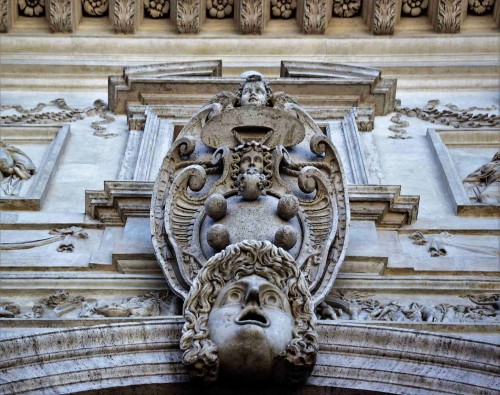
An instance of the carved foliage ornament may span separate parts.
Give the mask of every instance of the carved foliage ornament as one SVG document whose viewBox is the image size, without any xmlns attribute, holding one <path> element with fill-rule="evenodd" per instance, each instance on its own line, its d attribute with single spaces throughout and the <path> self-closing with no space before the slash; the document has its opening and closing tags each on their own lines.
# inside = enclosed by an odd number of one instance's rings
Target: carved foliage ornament
<svg viewBox="0 0 500 395">
<path fill-rule="evenodd" d="M 160 169 L 152 199 L 151 218 L 152 239 L 156 255 L 172 289 L 186 300 L 184 313 L 186 320 L 181 346 L 185 350 L 184 361 L 194 379 L 211 382 L 217 378 L 220 367 L 221 377 L 248 377 L 265 380 L 272 378 L 291 382 L 302 381 L 311 372 L 317 348 L 312 317 L 313 305 L 320 303 L 330 289 L 344 257 L 349 216 L 345 179 L 336 149 L 314 122 L 290 96 L 282 92 L 274 93 L 260 75 L 250 75 L 237 93 L 223 92 L 216 96 L 194 116 L 182 130 Z"/>
<path fill-rule="evenodd" d="M 304 0 L 304 10 L 303 29 L 304 33 L 318 34 L 323 33 L 326 29 L 327 22 L 326 19 L 326 11 L 327 5 L 326 0 Z"/>
<path fill-rule="evenodd" d="M 259 0 L 245 0 L 241 1 L 240 8 L 240 25 L 241 31 L 245 34 L 262 34 L 264 27 L 264 17 L 263 2 Z"/>
<path fill-rule="evenodd" d="M 495 1 L 496 0 L 469 0 L 468 3 L 469 7 L 469 11 L 470 11 L 475 14 L 480 15 L 491 11 L 493 8 Z"/>
<path fill-rule="evenodd" d="M 437 32 L 444 33 L 455 33 L 459 32 L 460 28 L 462 11 L 462 0 L 439 0 L 438 4 L 437 17 L 437 24 L 435 28 Z"/>
<path fill-rule="evenodd" d="M 373 8 L 373 23 L 372 30 L 373 34 L 384 35 L 393 34 L 395 26 L 396 8 L 396 1 L 392 0 L 374 0 Z"/>
<path fill-rule="evenodd" d="M 177 0 L 177 28 L 178 32 L 183 33 L 191 34 L 192 33 L 199 33 L 200 27 L 200 17 L 199 13 L 200 9 L 200 5 L 199 0 Z"/>
<path fill-rule="evenodd" d="M 297 0 L 271 0 L 271 8 L 272 16 L 276 18 L 280 18 L 287 19 L 291 17 L 297 6 Z"/>
<path fill-rule="evenodd" d="M 50 29 L 54 32 L 73 32 L 72 19 L 72 13 L 71 0 L 48 0 L 49 4 L 49 16 L 48 21 Z"/>
<path fill-rule="evenodd" d="M 10 0 L 0 0 L 0 32 L 3 33 L 7 32 L 10 28 L 9 23 L 9 6 L 8 1 Z"/>
<path fill-rule="evenodd" d="M 44 14 L 45 8 L 45 0 L 18 0 L 18 4 L 19 8 L 23 15 L 32 17 L 33 16 L 40 16 Z"/>
<path fill-rule="evenodd" d="M 114 5 L 114 10 L 113 27 L 116 32 L 125 33 L 132 33 L 135 31 L 136 19 L 135 11 L 136 9 L 136 1 L 140 0 L 115 0 Z"/>
</svg>

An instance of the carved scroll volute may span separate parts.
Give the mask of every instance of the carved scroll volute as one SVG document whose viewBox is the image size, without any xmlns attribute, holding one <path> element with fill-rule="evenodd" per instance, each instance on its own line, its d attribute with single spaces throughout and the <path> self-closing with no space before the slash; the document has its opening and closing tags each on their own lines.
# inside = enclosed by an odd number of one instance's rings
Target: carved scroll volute
<svg viewBox="0 0 500 395">
<path fill-rule="evenodd" d="M 332 15 L 332 1 L 324 0 L 303 0 L 299 2 L 297 9 L 297 17 L 303 33 L 310 34 L 324 34 Z"/>
<path fill-rule="evenodd" d="M 110 0 L 109 7 L 109 15 L 115 32 L 128 34 L 137 32 L 143 17 L 143 2 L 140 0 Z"/>
<path fill-rule="evenodd" d="M 12 0 L 0 0 L 0 33 L 5 33 L 9 31 L 12 27 L 13 15 L 13 4 Z"/>
<path fill-rule="evenodd" d="M 196 34 L 200 32 L 201 27 L 205 21 L 206 17 L 206 0 L 172 0 L 171 3 L 171 13 L 170 13 L 172 22 L 176 25 L 177 32 L 183 34 Z"/>
<path fill-rule="evenodd" d="M 80 1 L 64 0 L 46 0 L 46 15 L 50 30 L 55 33 L 72 33 L 76 31 L 77 27 L 81 20 L 82 14 L 82 9 Z"/>
<path fill-rule="evenodd" d="M 402 0 L 363 0 L 362 15 L 364 20 L 372 34 L 379 35 L 393 35 L 396 23 L 399 21 L 401 12 Z"/>
<path fill-rule="evenodd" d="M 270 0 L 241 0 L 239 1 L 235 1 L 234 6 L 234 17 L 241 33 L 246 34 L 262 34 L 270 18 Z"/>
<path fill-rule="evenodd" d="M 461 25 L 467 14 L 468 0 L 430 0 L 429 13 L 430 20 L 434 30 L 439 33 L 459 33 Z"/>
</svg>

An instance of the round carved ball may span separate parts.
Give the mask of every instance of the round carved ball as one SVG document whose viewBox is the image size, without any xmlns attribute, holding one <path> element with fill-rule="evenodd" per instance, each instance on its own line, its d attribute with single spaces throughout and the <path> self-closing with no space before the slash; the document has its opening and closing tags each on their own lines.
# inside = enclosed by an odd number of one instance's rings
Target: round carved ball
<svg viewBox="0 0 500 395">
<path fill-rule="evenodd" d="M 277 246 L 282 248 L 286 250 L 289 250 L 294 247 L 297 242 L 297 233 L 294 228 L 288 225 L 284 225 L 286 226 L 281 227 L 276 231 L 274 244 Z"/>
<path fill-rule="evenodd" d="M 297 215 L 299 208 L 299 202 L 296 196 L 287 194 L 279 199 L 277 208 L 278 214 L 283 220 L 288 220 L 292 218 Z"/>
<path fill-rule="evenodd" d="M 225 248 L 230 244 L 230 240 L 229 233 L 227 229 L 224 225 L 220 224 L 216 224 L 211 226 L 208 230 L 207 235 L 207 241 L 210 246 L 216 250 L 221 250 Z"/>
<path fill-rule="evenodd" d="M 216 193 L 209 196 L 205 202 L 206 214 L 213 219 L 216 220 L 222 219 L 226 215 L 227 211 L 227 202 L 223 195 Z"/>
</svg>

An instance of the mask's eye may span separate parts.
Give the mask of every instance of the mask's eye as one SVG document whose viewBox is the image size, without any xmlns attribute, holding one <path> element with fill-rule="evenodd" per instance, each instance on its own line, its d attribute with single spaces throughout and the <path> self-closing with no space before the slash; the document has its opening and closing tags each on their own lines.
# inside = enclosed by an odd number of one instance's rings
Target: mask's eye
<svg viewBox="0 0 500 395">
<path fill-rule="evenodd" d="M 224 301 L 224 305 L 229 304 L 235 304 L 240 303 L 243 301 L 244 297 L 243 291 L 237 288 L 233 289 L 228 292 Z"/>
<path fill-rule="evenodd" d="M 265 306 L 274 308 L 283 309 L 283 306 L 280 295 L 279 295 L 274 291 L 266 291 L 262 296 L 262 302 Z"/>
</svg>

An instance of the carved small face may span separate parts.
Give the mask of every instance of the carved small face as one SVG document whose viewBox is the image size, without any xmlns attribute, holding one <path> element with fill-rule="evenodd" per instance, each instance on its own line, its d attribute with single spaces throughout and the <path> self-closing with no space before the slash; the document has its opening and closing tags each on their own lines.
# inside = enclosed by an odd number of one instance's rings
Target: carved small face
<svg viewBox="0 0 500 395">
<path fill-rule="evenodd" d="M 221 371 L 221 376 L 229 376 L 233 378 L 256 380 L 269 379 L 272 374 L 275 358 L 283 352 L 291 341 L 294 324 L 289 303 L 283 291 L 260 276 L 252 275 L 226 285 L 216 299 L 208 320 L 209 338 L 217 345 Z"/>
<path fill-rule="evenodd" d="M 266 106 L 267 100 L 267 94 L 264 82 L 262 81 L 254 81 L 245 83 L 242 91 L 241 100 L 241 106 Z"/>
<path fill-rule="evenodd" d="M 247 173 L 250 168 L 254 168 L 258 173 L 263 173 L 264 165 L 264 160 L 262 152 L 257 151 L 253 149 L 242 155 L 240 165 L 240 171 L 239 169 L 240 174 Z"/>
</svg>

